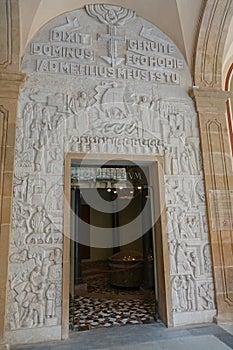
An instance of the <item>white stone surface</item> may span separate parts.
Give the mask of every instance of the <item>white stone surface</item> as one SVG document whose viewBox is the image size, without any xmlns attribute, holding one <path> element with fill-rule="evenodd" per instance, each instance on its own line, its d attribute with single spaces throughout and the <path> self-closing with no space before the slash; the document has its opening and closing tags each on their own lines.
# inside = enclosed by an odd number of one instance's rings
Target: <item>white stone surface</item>
<svg viewBox="0 0 233 350">
<path fill-rule="evenodd" d="M 18 344 L 24 344 L 37 343 L 56 340 L 61 340 L 61 326 L 51 326 L 49 327 L 40 327 L 33 329 L 16 330 L 8 332 L 6 332 L 6 339 L 10 345 Z"/>
<path fill-rule="evenodd" d="M 196 324 L 201 323 L 212 323 L 216 314 L 216 310 L 211 310 L 207 311 L 201 311 L 189 312 L 175 313 L 174 316 L 174 326 L 179 326 Z"/>
<path fill-rule="evenodd" d="M 170 257 L 171 261 L 171 281 L 175 324 L 179 323 L 181 319 L 194 322 L 210 321 L 210 315 L 214 314 L 213 286 L 205 201 L 197 117 L 193 102 L 187 93 L 192 83 L 186 63 L 175 45 L 155 27 L 131 11 L 106 5 L 91 5 L 83 9 L 57 17 L 40 30 L 29 45 L 23 59 L 22 68 L 28 78 L 20 94 L 17 136 L 16 158 L 9 279 L 9 299 L 7 327 L 17 333 L 19 341 L 26 338 L 31 328 L 36 332 L 35 328 L 47 324 L 48 333 L 54 322 L 60 326 L 62 273 L 63 211 L 64 157 L 67 152 L 105 154 L 123 154 L 125 159 L 128 154 L 142 154 L 163 156 Z"/>
</svg>

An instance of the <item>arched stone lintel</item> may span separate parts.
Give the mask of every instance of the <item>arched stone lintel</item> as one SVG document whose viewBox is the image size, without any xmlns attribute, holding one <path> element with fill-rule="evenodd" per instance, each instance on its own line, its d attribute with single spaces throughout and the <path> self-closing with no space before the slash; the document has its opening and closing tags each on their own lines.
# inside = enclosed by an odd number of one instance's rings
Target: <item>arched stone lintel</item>
<svg viewBox="0 0 233 350">
<path fill-rule="evenodd" d="M 222 61 L 225 43 L 229 27 L 233 12 L 233 4 L 232 0 L 207 0 L 201 23 L 197 44 L 196 53 L 194 77 L 195 84 L 201 87 L 220 88 L 222 87 Z"/>
</svg>

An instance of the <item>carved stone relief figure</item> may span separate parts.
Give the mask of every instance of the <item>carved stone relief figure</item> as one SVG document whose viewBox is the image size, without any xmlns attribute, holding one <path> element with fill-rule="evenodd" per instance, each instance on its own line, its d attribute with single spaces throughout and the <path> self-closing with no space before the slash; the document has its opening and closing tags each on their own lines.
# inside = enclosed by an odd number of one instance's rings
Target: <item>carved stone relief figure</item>
<svg viewBox="0 0 233 350">
<path fill-rule="evenodd" d="M 148 135 L 150 136 L 152 131 L 154 131 L 153 118 L 153 110 L 155 106 L 155 102 L 154 101 L 150 101 L 148 97 L 146 95 L 142 95 L 144 96 L 141 96 L 139 101 L 138 104 L 138 109 L 140 121 L 142 122 L 143 130 L 143 135 L 147 136 Z"/>
<path fill-rule="evenodd" d="M 184 142 L 184 137 L 183 122 L 183 115 L 182 117 L 179 113 L 177 116 L 176 114 L 175 120 L 172 122 L 170 122 L 170 133 L 169 137 L 170 139 L 170 143 L 172 140 L 172 138 L 180 140 L 183 144 Z"/>
<path fill-rule="evenodd" d="M 176 259 L 176 251 L 177 245 L 176 240 L 172 240 L 169 244 L 170 260 L 171 275 L 172 274 L 178 273 L 177 272 L 176 261 L 175 257 Z"/>
<path fill-rule="evenodd" d="M 185 150 L 188 156 L 189 161 L 189 165 L 191 173 L 191 174 L 195 175 L 198 174 L 198 166 L 197 162 L 196 155 L 194 147 L 190 144 L 186 143 L 185 146 Z"/>
<path fill-rule="evenodd" d="M 61 168 L 60 163 L 62 160 L 62 158 L 59 149 L 58 150 L 57 148 L 50 151 L 49 152 L 50 159 L 47 163 L 47 172 L 55 174 L 55 170 L 57 170 L 56 173 L 57 175 L 58 171 L 58 168 Z"/>
<path fill-rule="evenodd" d="M 39 143 L 35 143 L 33 146 L 34 150 L 35 150 L 34 163 L 34 170 L 36 171 L 40 171 L 44 169 L 44 149 L 45 151 L 44 145 Z"/>
<path fill-rule="evenodd" d="M 178 274 L 189 273 L 191 273 L 192 272 L 189 261 L 188 256 L 187 249 L 187 245 L 186 243 L 182 241 L 178 241 L 176 253 L 176 257 L 177 269 Z"/>
<path fill-rule="evenodd" d="M 50 325 L 55 325 L 57 324 L 56 309 L 56 287 L 54 283 L 53 283 L 51 284 L 50 284 L 45 293 L 46 299 L 46 307 L 45 314 L 46 318 L 45 320 L 45 324 Z"/>
<path fill-rule="evenodd" d="M 168 207 L 167 210 L 167 218 L 168 224 L 167 228 L 169 237 L 174 239 L 178 239 L 180 238 L 179 223 L 178 214 L 179 216 L 179 208 L 174 208 Z"/>
<path fill-rule="evenodd" d="M 179 276 L 175 276 L 172 283 L 172 292 L 173 310 L 176 312 L 181 312 L 181 307 L 180 303 L 181 295 L 181 285 L 180 281 Z"/>
<path fill-rule="evenodd" d="M 39 206 L 38 206 L 35 213 L 32 215 L 31 222 L 31 227 L 34 233 L 35 232 L 43 232 L 44 228 L 44 226 L 46 218 L 46 214 L 45 209 Z"/>
<path fill-rule="evenodd" d="M 79 96 L 71 97 L 69 98 L 68 107 L 71 112 L 75 115 L 75 127 L 79 132 L 81 136 L 85 131 L 89 129 L 90 125 L 89 124 L 89 117 L 88 110 L 91 105 L 89 98 L 86 92 L 82 91 L 77 95 Z"/>
<path fill-rule="evenodd" d="M 164 170 L 166 175 L 171 175 L 172 171 L 172 153 L 171 151 L 167 146 L 164 151 Z"/>
<path fill-rule="evenodd" d="M 15 329 L 20 328 L 20 317 L 19 306 L 16 300 L 15 301 L 16 293 L 12 288 L 11 283 L 9 286 L 9 294 L 8 298 L 9 304 L 8 323 L 10 329 L 14 330 Z"/>
<path fill-rule="evenodd" d="M 205 273 L 210 274 L 211 272 L 211 259 L 210 248 L 209 244 L 207 245 L 205 245 L 203 250 L 204 262 L 204 267 Z"/>
<path fill-rule="evenodd" d="M 195 310 L 195 297 L 194 282 L 192 280 L 191 275 L 187 275 L 186 277 L 187 289 L 187 309 L 188 311 L 192 311 Z"/>
<path fill-rule="evenodd" d="M 197 182 L 195 187 L 195 191 L 198 198 L 200 202 L 204 202 L 205 200 L 205 195 L 204 184 L 203 180 L 201 180 Z"/>
<path fill-rule="evenodd" d="M 193 250 L 190 254 L 190 258 L 189 260 L 191 268 L 192 267 L 193 271 L 193 275 L 196 279 L 197 278 L 200 276 L 200 264 L 196 254 Z"/>
<path fill-rule="evenodd" d="M 213 309 L 214 307 L 214 303 L 213 288 L 213 284 L 211 283 L 203 282 L 198 288 L 198 294 L 201 300 L 201 308 L 205 310 Z"/>
<path fill-rule="evenodd" d="M 24 127 L 24 136 L 25 138 L 29 138 L 30 136 L 30 126 L 32 122 L 33 118 L 33 106 L 31 102 L 27 102 L 25 106 L 23 111 Z"/>
<path fill-rule="evenodd" d="M 192 229 L 192 227 L 190 227 L 189 222 L 190 219 L 186 217 L 186 213 L 184 212 L 180 214 L 179 218 L 179 222 L 180 238 L 195 238 L 195 235 Z"/>
<path fill-rule="evenodd" d="M 180 164 L 181 174 L 188 174 L 190 173 L 189 164 L 189 156 L 187 152 L 185 151 L 184 150 L 181 154 L 180 159 Z"/>
<path fill-rule="evenodd" d="M 173 204 L 173 205 L 177 204 L 178 199 L 177 195 L 178 185 L 177 181 L 173 179 L 170 179 L 166 180 L 165 190 L 166 192 L 166 200 L 167 204 Z"/>
<path fill-rule="evenodd" d="M 14 193 L 15 197 L 22 200 L 22 201 L 27 202 L 28 196 L 28 175 L 19 177 L 18 178 L 16 174 L 15 176 L 15 178 Z"/>
</svg>

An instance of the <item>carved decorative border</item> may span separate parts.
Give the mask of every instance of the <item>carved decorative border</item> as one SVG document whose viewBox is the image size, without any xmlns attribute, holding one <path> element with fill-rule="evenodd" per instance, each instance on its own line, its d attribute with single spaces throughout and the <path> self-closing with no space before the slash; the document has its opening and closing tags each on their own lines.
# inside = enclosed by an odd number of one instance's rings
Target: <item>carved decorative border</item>
<svg viewBox="0 0 233 350">
<path fill-rule="evenodd" d="M 5 68 L 11 64 L 12 62 L 12 17 L 11 19 L 12 11 L 11 0 L 1 0 L 2 2 L 4 1 L 5 3 L 6 19 L 5 17 L 6 25 L 6 40 L 5 47 L 6 57 L 5 61 L 1 62 L 0 63 L 0 68 Z"/>
</svg>

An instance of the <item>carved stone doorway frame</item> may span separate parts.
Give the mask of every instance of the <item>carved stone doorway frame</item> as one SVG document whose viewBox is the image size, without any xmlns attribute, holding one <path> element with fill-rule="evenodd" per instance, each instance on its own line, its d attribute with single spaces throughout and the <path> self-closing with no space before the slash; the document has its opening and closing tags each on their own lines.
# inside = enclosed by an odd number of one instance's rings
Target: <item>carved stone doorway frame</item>
<svg viewBox="0 0 233 350">
<path fill-rule="evenodd" d="M 155 194 L 157 208 L 161 214 L 159 218 L 156 222 L 156 226 L 157 262 L 157 280 L 159 281 L 158 296 L 160 307 L 160 317 L 163 323 L 168 327 L 173 325 L 172 314 L 172 303 L 170 277 L 170 263 L 168 247 L 168 241 L 165 200 L 164 181 L 163 164 L 163 157 L 159 156 L 135 155 L 98 154 L 68 153 L 65 158 L 64 187 L 65 204 L 64 207 L 64 235 L 63 258 L 63 275 L 62 290 L 63 294 L 62 301 L 62 338 L 65 339 L 69 337 L 69 298 L 70 276 L 70 194 L 71 182 L 70 178 L 71 170 L 71 162 L 82 162 L 84 159 L 91 164 L 96 165 L 100 162 L 114 161 L 115 162 L 124 160 L 131 161 L 143 166 L 149 166 L 150 172 L 150 177 L 154 188 Z M 154 245 L 155 243 L 155 237 L 153 237 Z"/>
</svg>

